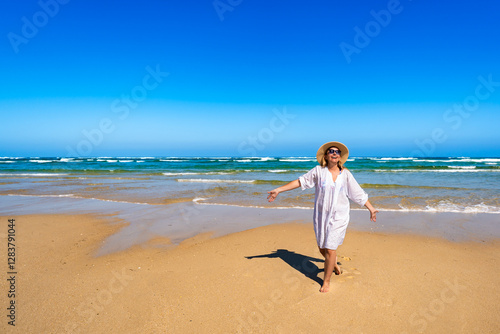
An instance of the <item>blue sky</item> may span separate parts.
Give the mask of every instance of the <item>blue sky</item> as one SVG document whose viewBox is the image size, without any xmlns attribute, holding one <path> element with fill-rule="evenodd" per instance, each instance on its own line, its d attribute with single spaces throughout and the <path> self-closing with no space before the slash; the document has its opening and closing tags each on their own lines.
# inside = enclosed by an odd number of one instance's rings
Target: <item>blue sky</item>
<svg viewBox="0 0 500 334">
<path fill-rule="evenodd" d="M 0 156 L 110 156 L 143 156 L 147 155 L 180 156 L 313 155 L 322 143 L 332 140 L 345 142 L 354 156 L 500 156 L 500 66 L 499 3 L 485 0 L 473 1 L 433 2 L 417 0 L 385 1 L 294 1 L 228 0 L 138 1 L 112 2 L 64 0 L 30 1 L 4 3 L 0 16 L 0 74 L 0 109 L 3 126 L 0 135 Z"/>
</svg>

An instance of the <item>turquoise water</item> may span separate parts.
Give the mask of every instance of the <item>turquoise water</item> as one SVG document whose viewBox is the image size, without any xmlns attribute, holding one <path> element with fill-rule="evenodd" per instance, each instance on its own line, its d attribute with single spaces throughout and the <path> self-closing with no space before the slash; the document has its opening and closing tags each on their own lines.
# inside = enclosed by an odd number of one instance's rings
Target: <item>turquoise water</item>
<svg viewBox="0 0 500 334">
<path fill-rule="evenodd" d="M 298 190 L 282 193 L 274 203 L 267 203 L 267 191 L 295 179 L 318 164 L 314 157 L 261 157 L 257 158 L 213 157 L 106 157 L 84 158 L 44 158 L 36 157 L 26 158 L 3 157 L 0 161 L 0 196 L 16 195 L 45 198 L 58 197 L 81 198 L 129 203 L 139 203 L 155 205 L 168 205 L 181 202 L 243 206 L 250 207 L 299 208 L 312 208 L 315 195 L 312 190 L 303 191 Z M 369 195 L 372 203 L 381 211 L 460 212 L 500 214 L 500 158 L 469 158 L 465 157 L 431 158 L 352 157 L 346 164 L 357 180 Z M 353 204 L 354 209 L 360 208 Z"/>
</svg>

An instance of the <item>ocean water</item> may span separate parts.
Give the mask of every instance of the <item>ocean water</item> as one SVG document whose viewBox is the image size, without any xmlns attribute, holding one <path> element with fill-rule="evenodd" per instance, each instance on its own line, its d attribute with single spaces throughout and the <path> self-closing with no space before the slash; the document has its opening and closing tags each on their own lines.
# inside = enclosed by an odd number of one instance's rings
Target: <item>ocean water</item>
<svg viewBox="0 0 500 334">
<path fill-rule="evenodd" d="M 315 157 L 104 157 L 82 158 L 34 157 L 1 157 L 0 162 L 0 201 L 3 196 L 28 197 L 47 199 L 56 197 L 166 206 L 177 203 L 211 204 L 248 207 L 310 209 L 314 205 L 314 190 L 303 191 L 299 189 L 280 194 L 276 202 L 268 203 L 266 199 L 268 191 L 295 179 L 317 165 Z M 373 205 L 381 211 L 479 213 L 500 214 L 500 158 L 478 158 L 456 157 L 434 158 L 351 157 L 345 165 L 368 194 Z M 361 209 L 353 203 L 353 210 Z"/>
</svg>

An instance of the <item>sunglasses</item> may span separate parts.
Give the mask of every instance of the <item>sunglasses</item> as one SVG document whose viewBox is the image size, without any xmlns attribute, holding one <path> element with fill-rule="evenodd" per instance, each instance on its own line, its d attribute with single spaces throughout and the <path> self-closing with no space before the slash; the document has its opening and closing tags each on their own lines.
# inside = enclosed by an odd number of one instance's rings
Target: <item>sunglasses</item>
<svg viewBox="0 0 500 334">
<path fill-rule="evenodd" d="M 341 153 L 341 152 L 340 150 L 330 149 L 326 152 L 329 154 L 334 154 L 334 153 L 338 155 L 342 154 Z"/>
</svg>

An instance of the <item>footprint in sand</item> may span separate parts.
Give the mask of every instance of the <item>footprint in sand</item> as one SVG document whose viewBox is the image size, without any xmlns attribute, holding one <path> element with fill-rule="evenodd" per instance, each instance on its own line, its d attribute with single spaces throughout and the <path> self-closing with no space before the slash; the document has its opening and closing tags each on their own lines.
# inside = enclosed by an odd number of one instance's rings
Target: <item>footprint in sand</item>
<svg viewBox="0 0 500 334">
<path fill-rule="evenodd" d="M 361 275 L 361 272 L 355 268 L 350 268 L 348 269 L 344 269 L 343 272 L 344 274 L 353 275 Z"/>
<path fill-rule="evenodd" d="M 345 282 L 345 281 L 353 279 L 355 276 L 356 275 L 361 275 L 361 272 L 355 268 L 349 268 L 349 270 L 345 269 L 344 268 L 343 273 L 339 279 L 338 282 Z"/>
<path fill-rule="evenodd" d="M 356 275 L 361 275 L 361 273 L 358 269 L 357 271 L 357 268 L 350 268 L 351 272 Z"/>
</svg>

